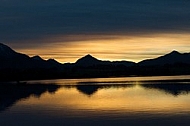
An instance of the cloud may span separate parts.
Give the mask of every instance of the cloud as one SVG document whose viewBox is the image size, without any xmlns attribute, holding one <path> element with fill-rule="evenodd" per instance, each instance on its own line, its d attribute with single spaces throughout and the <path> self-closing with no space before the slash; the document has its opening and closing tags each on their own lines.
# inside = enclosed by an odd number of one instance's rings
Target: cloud
<svg viewBox="0 0 190 126">
<path fill-rule="evenodd" d="M 127 34 L 131 33 L 133 34 L 137 34 L 160 32 L 190 32 L 190 7 L 190 1 L 186 0 L 181 1 L 177 0 L 136 0 L 95 0 L 97 1 L 91 0 L 40 0 L 0 0 L 0 42 L 14 42 L 21 41 L 26 42 L 30 40 L 36 40 L 45 38 L 51 36 L 61 35 L 84 34 Z"/>
</svg>

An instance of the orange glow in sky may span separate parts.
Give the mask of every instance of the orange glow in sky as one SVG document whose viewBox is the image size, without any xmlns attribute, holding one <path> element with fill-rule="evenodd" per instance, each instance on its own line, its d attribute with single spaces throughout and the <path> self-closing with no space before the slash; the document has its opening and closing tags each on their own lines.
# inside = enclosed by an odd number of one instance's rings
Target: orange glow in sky
<svg viewBox="0 0 190 126">
<path fill-rule="evenodd" d="M 64 63 L 69 62 L 74 62 L 81 57 L 87 54 L 90 54 L 99 59 L 104 60 L 112 60 L 110 61 L 119 60 L 124 60 L 138 62 L 144 59 L 151 58 L 155 58 L 162 55 L 170 52 L 176 50 L 182 53 L 189 52 L 190 46 L 190 34 L 178 34 L 180 33 L 163 34 L 157 33 L 159 34 L 139 35 L 86 35 L 82 35 L 58 36 L 41 40 L 42 42 L 41 46 L 37 46 L 21 48 L 12 48 L 19 52 L 24 53 L 30 56 L 39 55 L 45 59 L 53 58 L 60 62 Z"/>
</svg>

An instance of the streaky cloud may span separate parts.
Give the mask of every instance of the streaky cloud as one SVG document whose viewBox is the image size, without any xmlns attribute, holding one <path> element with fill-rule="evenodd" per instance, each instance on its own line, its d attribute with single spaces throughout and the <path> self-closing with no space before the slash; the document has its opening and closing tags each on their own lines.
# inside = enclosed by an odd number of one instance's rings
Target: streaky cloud
<svg viewBox="0 0 190 126">
<path fill-rule="evenodd" d="M 71 1 L 65 0 L 63 1 L 59 0 L 49 1 L 51 0 L 41 1 L 35 0 L 31 1 L 17 0 L 10 0 L 6 1 L 0 1 L 1 14 L 0 21 L 0 41 L 7 42 L 14 41 L 21 41 L 26 42 L 26 40 L 37 40 L 44 37 L 62 34 L 64 35 L 73 34 L 92 34 L 127 33 L 131 33 L 158 32 L 174 32 L 183 31 L 190 32 L 190 14 L 189 16 L 190 8 L 190 1 L 168 0 L 166 1 L 162 0 L 158 1 L 154 0 L 143 0 L 145 1 L 135 0 L 118 1 L 112 0 L 99 0 L 95 1 L 89 0 L 81 0 Z"/>
</svg>

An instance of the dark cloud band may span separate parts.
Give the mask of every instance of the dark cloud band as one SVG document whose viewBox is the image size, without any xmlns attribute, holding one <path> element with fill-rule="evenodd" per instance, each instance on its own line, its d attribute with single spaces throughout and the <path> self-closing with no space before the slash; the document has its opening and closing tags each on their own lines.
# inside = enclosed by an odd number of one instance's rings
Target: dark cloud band
<svg viewBox="0 0 190 126">
<path fill-rule="evenodd" d="M 95 0 L 97 1 L 91 0 L 48 0 L 44 1 L 40 0 L 0 0 L 0 41 L 6 42 L 7 41 L 20 41 L 31 40 L 53 35 L 57 35 L 64 34 L 62 35 L 75 34 L 91 34 L 128 33 L 161 32 L 174 32 L 183 31 L 190 32 L 190 1 L 186 0 L 143 0 Z"/>
</svg>

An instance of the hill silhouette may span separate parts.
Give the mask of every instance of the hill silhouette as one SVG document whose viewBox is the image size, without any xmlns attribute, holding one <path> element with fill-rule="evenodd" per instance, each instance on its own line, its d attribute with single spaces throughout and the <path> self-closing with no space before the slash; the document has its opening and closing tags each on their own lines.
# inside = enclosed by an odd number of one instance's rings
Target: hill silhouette
<svg viewBox="0 0 190 126">
<path fill-rule="evenodd" d="M 24 69 L 41 68 L 50 68 L 55 67 L 55 63 L 51 63 L 53 62 L 49 60 L 44 60 L 39 56 L 30 57 L 24 54 L 19 53 L 13 50 L 9 47 L 1 43 L 0 44 L 0 68 L 3 69 L 7 68 L 10 69 L 8 68 L 19 69 Z M 56 67 L 57 67 L 62 64 L 57 62 Z"/>
<path fill-rule="evenodd" d="M 31 79 L 52 78 L 52 74 L 58 71 L 62 71 L 62 64 L 57 62 L 56 61 L 51 59 L 47 60 L 44 60 L 39 56 L 30 57 L 24 54 L 19 53 L 13 50 L 9 47 L 1 43 L 0 44 L 0 80 L 16 80 Z"/>
<path fill-rule="evenodd" d="M 112 61 L 114 62 L 108 61 L 103 61 L 98 59 L 94 57 L 89 54 L 77 60 L 75 63 L 77 66 L 89 67 L 90 66 L 105 65 L 113 65 L 118 66 L 116 65 L 131 66 L 135 64 L 136 63 L 129 61 Z"/>
<path fill-rule="evenodd" d="M 172 51 L 172 52 L 162 56 L 152 59 L 144 60 L 138 63 L 133 62 L 129 61 L 103 61 L 96 58 L 89 54 L 83 57 L 78 59 L 75 63 L 68 63 L 62 64 L 53 59 L 44 60 L 40 56 L 36 56 L 30 57 L 24 54 L 19 53 L 13 50 L 6 45 L 0 43 L 0 81 L 20 80 L 43 79 L 66 78 L 80 78 L 97 77 L 130 76 L 157 75 L 179 75 L 190 74 L 190 53 L 180 53 L 176 51 Z"/>
<path fill-rule="evenodd" d="M 186 53 L 182 54 L 177 51 L 173 50 L 175 51 L 173 51 L 170 53 L 163 56 L 157 57 L 159 58 L 151 59 L 144 60 L 138 63 L 140 65 L 145 66 L 149 66 L 162 65 L 171 64 L 169 65 L 182 63 L 185 64 L 190 64 L 190 53 Z"/>
<path fill-rule="evenodd" d="M 85 66 L 83 67 L 90 66 L 101 64 L 101 61 L 97 59 L 89 54 L 77 60 L 75 64 L 79 66 Z"/>
</svg>

